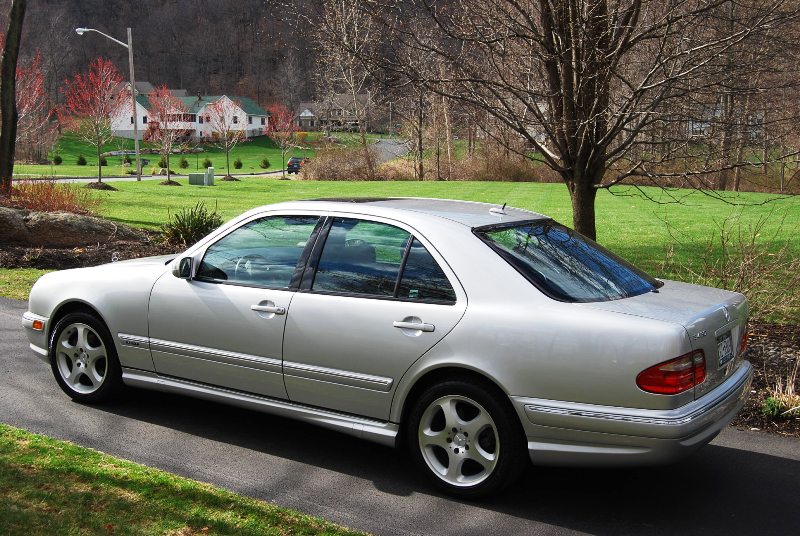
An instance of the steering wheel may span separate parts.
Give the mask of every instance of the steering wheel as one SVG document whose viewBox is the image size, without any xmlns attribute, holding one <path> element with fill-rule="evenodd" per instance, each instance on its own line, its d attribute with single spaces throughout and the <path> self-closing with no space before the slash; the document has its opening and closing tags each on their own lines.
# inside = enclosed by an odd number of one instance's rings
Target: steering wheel
<svg viewBox="0 0 800 536">
<path fill-rule="evenodd" d="M 267 259 L 261 255 L 257 254 L 247 254 L 237 260 L 234 270 L 234 277 L 238 278 L 246 274 L 246 277 L 251 278 L 253 275 L 253 268 L 255 263 L 259 263 L 266 266 L 268 263 Z"/>
</svg>

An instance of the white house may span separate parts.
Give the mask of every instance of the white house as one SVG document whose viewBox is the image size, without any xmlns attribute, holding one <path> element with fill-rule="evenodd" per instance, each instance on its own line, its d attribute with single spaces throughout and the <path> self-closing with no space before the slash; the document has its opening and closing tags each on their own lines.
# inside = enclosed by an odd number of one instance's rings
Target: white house
<svg viewBox="0 0 800 536">
<path fill-rule="evenodd" d="M 230 115 L 232 130 L 243 131 L 247 138 L 264 134 L 268 125 L 269 113 L 247 97 L 221 95 L 217 96 L 181 96 L 182 89 L 172 93 L 182 101 L 185 109 L 179 121 L 170 121 L 169 127 L 172 128 L 190 131 L 192 138 L 200 141 L 214 138 L 214 130 L 210 122 L 211 116 L 208 106 L 222 100 L 230 104 Z M 128 100 L 125 107 L 111 120 L 111 127 L 114 135 L 131 139 L 134 137 L 132 108 Z M 151 105 L 148 95 L 136 94 L 136 106 L 139 134 L 139 139 L 142 139 L 151 119 Z M 140 85 L 137 81 L 137 94 Z"/>
</svg>

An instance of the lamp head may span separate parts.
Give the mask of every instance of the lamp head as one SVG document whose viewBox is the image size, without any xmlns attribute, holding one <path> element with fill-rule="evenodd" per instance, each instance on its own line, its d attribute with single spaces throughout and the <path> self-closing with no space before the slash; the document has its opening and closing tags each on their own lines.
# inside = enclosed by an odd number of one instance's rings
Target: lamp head
<svg viewBox="0 0 800 536">
<path fill-rule="evenodd" d="M 75 30 L 78 35 L 81 36 L 89 29 L 86 28 L 76 28 L 76 30 Z"/>
</svg>

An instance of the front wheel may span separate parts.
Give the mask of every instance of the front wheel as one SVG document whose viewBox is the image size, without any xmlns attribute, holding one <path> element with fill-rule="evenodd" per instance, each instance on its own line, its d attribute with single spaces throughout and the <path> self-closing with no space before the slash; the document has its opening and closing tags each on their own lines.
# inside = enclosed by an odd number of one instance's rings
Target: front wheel
<svg viewBox="0 0 800 536">
<path fill-rule="evenodd" d="M 111 336 L 102 321 L 92 315 L 84 313 L 71 313 L 61 319 L 54 328 L 49 347 L 51 367 L 56 380 L 63 391 L 76 401 L 90 403 L 102 402 L 109 399 L 118 391 L 122 384 L 120 367 Z"/>
<path fill-rule="evenodd" d="M 500 490 L 512 482 L 527 464 L 524 438 L 516 416 L 500 402 L 502 394 L 468 381 L 454 380 L 435 385 L 425 391 L 413 406 L 408 423 L 407 439 L 415 460 L 439 488 L 452 495 L 464 498 L 475 498 Z"/>
</svg>

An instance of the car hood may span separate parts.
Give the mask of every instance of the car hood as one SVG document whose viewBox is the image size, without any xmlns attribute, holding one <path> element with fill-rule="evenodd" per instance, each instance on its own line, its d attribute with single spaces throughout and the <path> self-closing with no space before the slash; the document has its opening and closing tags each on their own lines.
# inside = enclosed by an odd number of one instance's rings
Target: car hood
<svg viewBox="0 0 800 536">
<path fill-rule="evenodd" d="M 132 265 L 154 265 L 165 266 L 168 262 L 177 257 L 176 253 L 171 255 L 163 255 L 131 259 L 108 263 L 111 265 L 119 264 L 128 267 Z"/>
</svg>

